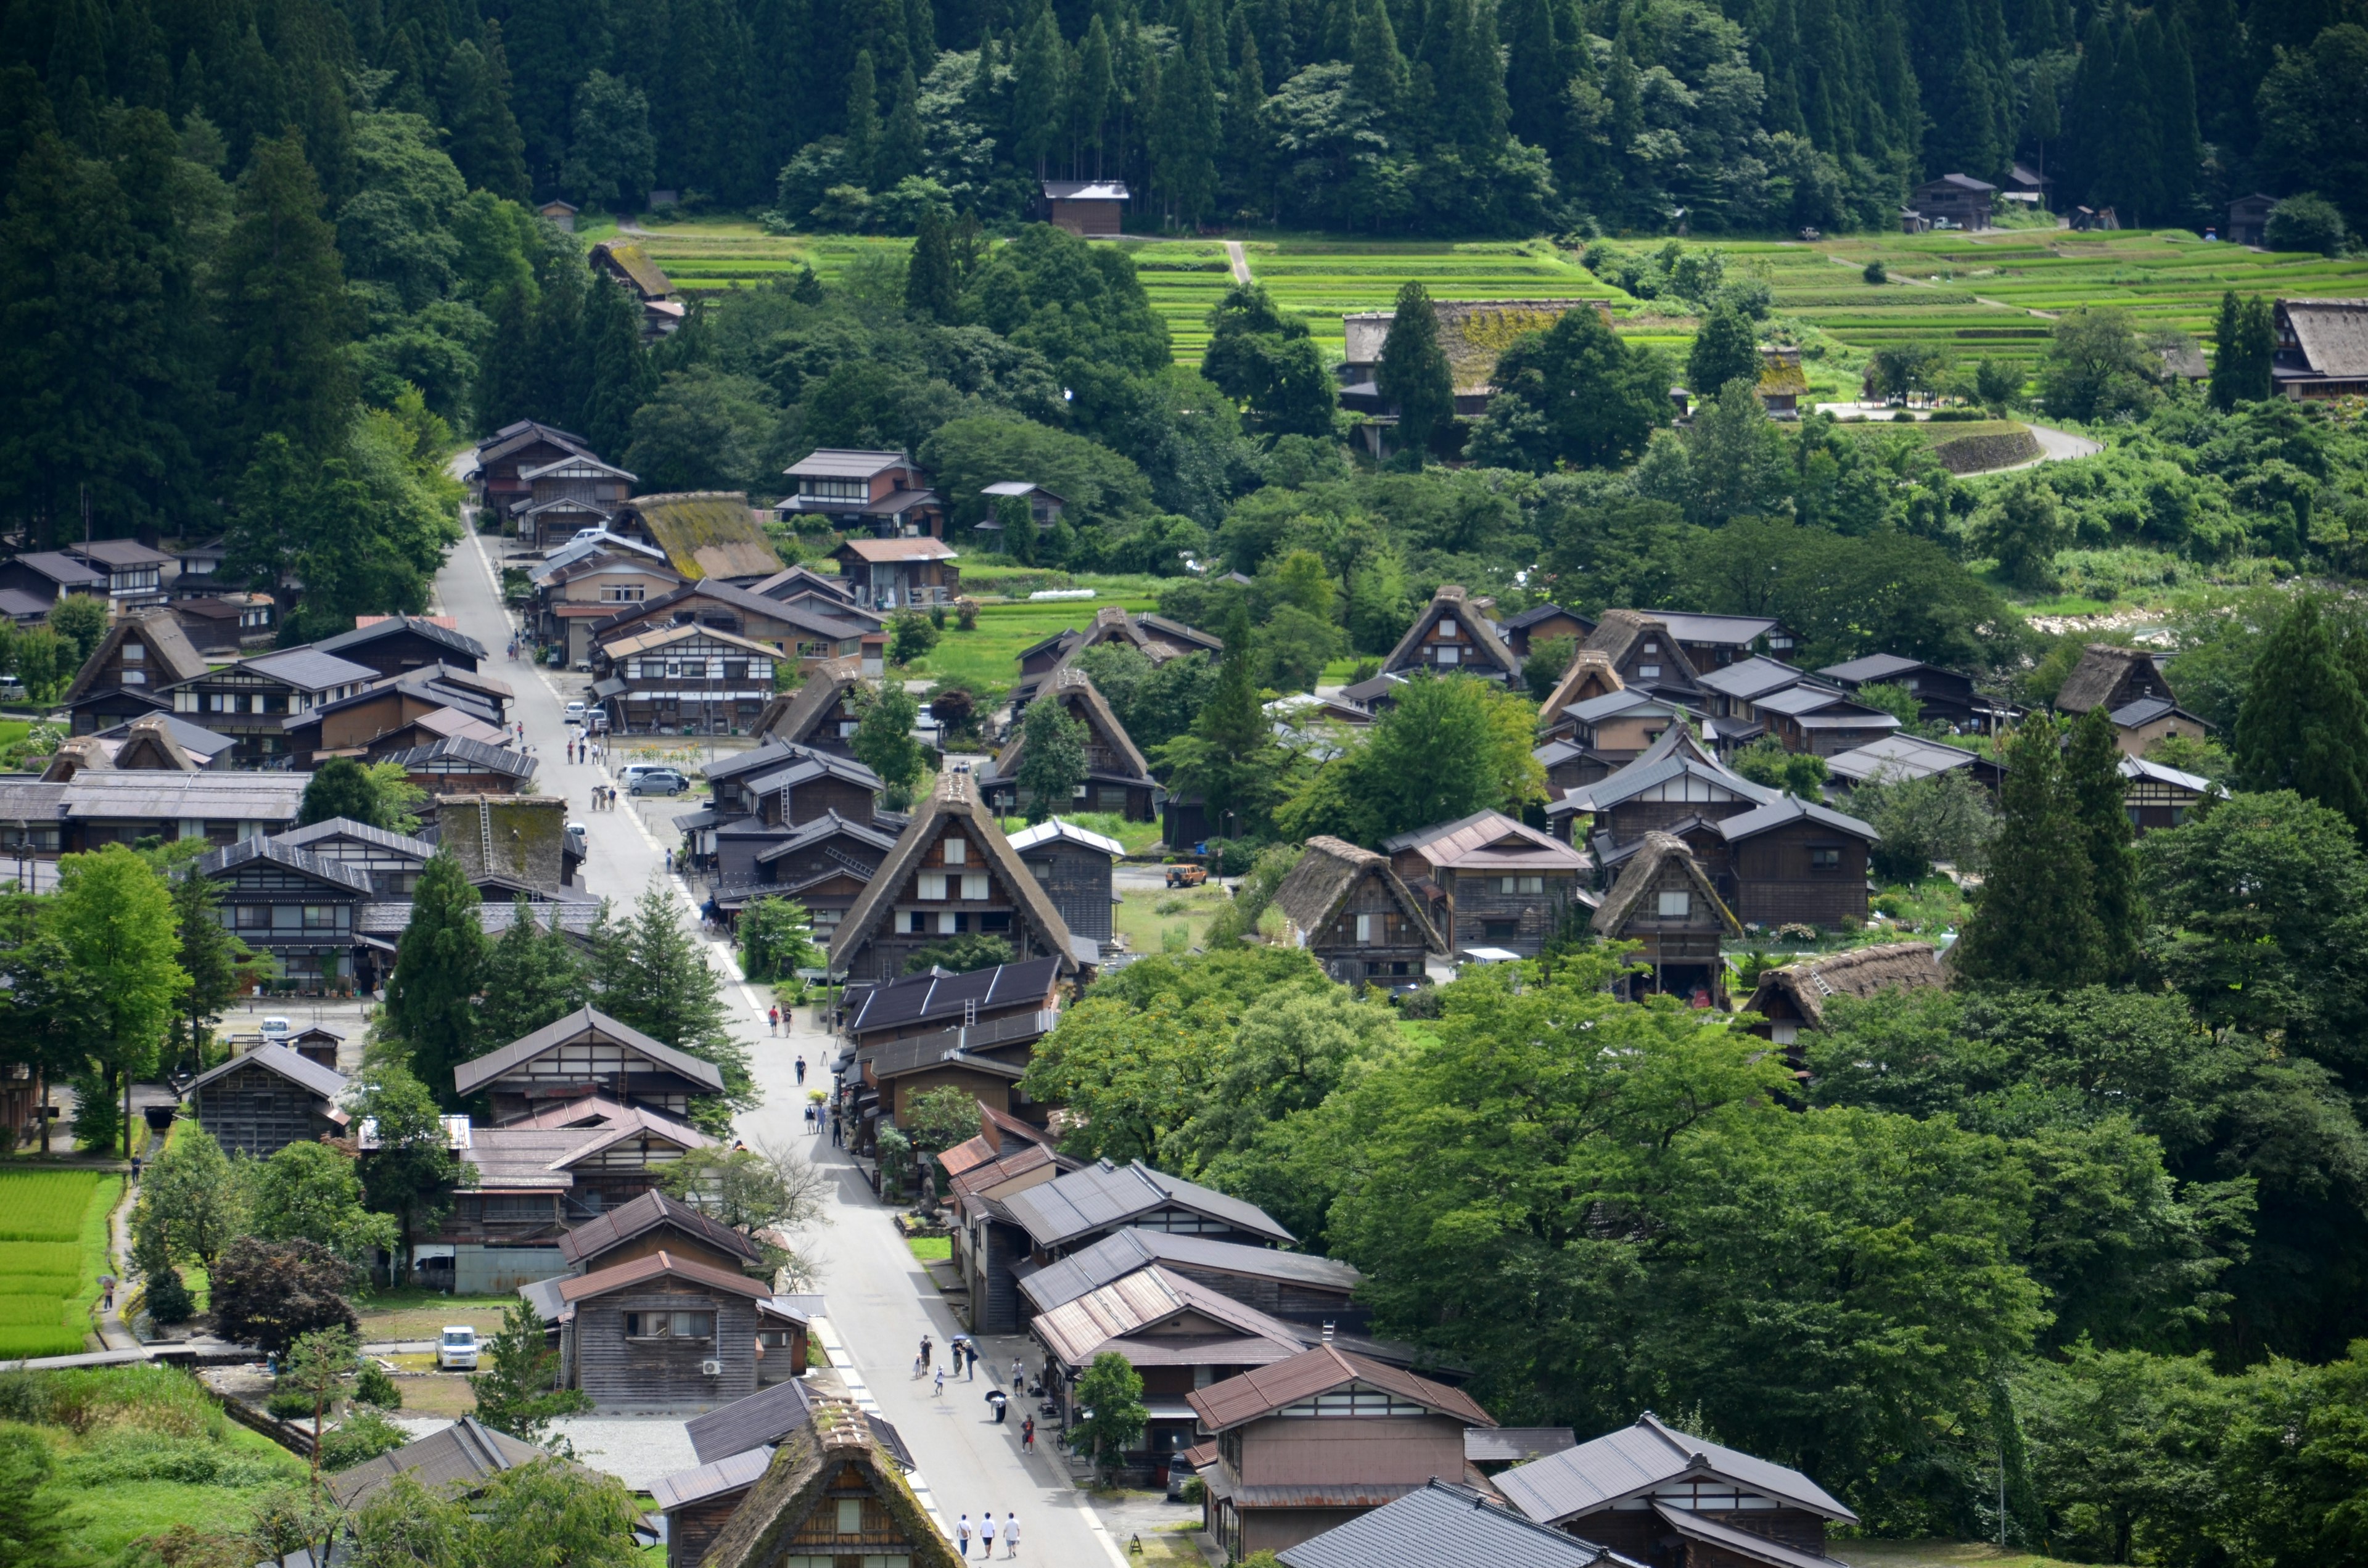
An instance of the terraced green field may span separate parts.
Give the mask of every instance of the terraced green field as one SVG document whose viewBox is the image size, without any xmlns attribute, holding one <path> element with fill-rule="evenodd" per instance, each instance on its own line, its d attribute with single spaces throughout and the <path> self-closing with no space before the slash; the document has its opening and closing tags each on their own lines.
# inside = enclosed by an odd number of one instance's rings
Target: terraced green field
<svg viewBox="0 0 2368 1568">
<path fill-rule="evenodd" d="M 1764 275 L 1774 291 L 1777 313 L 1820 330 L 1838 352 L 1811 357 L 1810 374 L 1819 397 L 1854 388 L 1859 359 L 1884 347 L 1915 340 L 1937 345 L 1964 367 L 1986 356 L 2029 364 L 2042 357 L 2058 314 L 2087 303 L 2129 309 L 2145 327 L 2207 336 L 2223 290 L 2284 296 L 2368 296 L 2368 259 L 2262 254 L 2172 231 L 2088 234 L 2025 228 L 1974 234 L 1843 235 L 1814 244 L 1715 240 L 1733 270 Z M 1630 298 L 1544 240 L 1460 244 L 1282 236 L 1245 241 L 1247 264 L 1282 307 L 1302 316 L 1328 352 L 1338 354 L 1343 313 L 1387 308 L 1404 280 L 1418 278 L 1440 299 L 1597 298 L 1612 301 L 1622 335 L 1684 353 L 1695 324 L 1678 306 Z M 746 222 L 701 222 L 652 229 L 643 244 L 681 288 L 698 293 L 749 285 L 809 265 L 828 281 L 866 257 L 900 258 L 909 241 L 889 238 L 770 235 Z M 1125 240 L 1154 305 L 1169 325 L 1178 361 L 1197 364 L 1206 345 L 1205 315 L 1232 283 L 1224 245 L 1215 240 Z M 1862 282 L 1861 269 L 1880 257 L 1892 280 L 1877 287 Z"/>
<path fill-rule="evenodd" d="M 83 1349 L 88 1303 L 105 1257 L 106 1219 L 121 1189 L 121 1177 L 92 1170 L 19 1169 L 0 1171 L 0 1358 L 74 1354 Z"/>
</svg>

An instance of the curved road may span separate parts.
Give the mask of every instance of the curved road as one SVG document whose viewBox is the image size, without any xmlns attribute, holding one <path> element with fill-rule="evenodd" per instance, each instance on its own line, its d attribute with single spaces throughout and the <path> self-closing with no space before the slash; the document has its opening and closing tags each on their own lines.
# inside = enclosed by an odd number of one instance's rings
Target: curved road
<svg viewBox="0 0 2368 1568">
<path fill-rule="evenodd" d="M 1019 1455 L 1018 1424 L 1029 1407 L 1022 1400 L 1000 1427 L 986 1420 L 985 1391 L 1008 1379 L 1011 1358 L 1029 1350 L 1026 1341 L 982 1337 L 978 1383 L 951 1382 L 942 1403 L 908 1372 L 925 1331 L 941 1346 L 962 1331 L 849 1159 L 803 1131 L 803 1094 L 793 1065 L 803 1054 L 813 1085 L 827 1082 L 819 1067 L 837 1048 L 803 1009 L 787 1039 L 769 1036 L 758 994 L 745 984 L 726 946 L 708 943 L 708 959 L 720 973 L 734 1034 L 749 1050 L 765 1104 L 737 1119 L 737 1131 L 750 1145 L 803 1147 L 832 1181 L 824 1226 L 813 1239 L 818 1288 L 827 1301 L 831 1359 L 859 1400 L 896 1424 L 920 1463 L 912 1482 L 944 1529 L 958 1513 L 1018 1511 L 1028 1557 L 1064 1568 L 1129 1567 L 1128 1559 L 1045 1439 L 1033 1458 Z M 627 904 L 655 881 L 670 887 L 696 930 L 696 905 L 684 883 L 665 874 L 665 848 L 626 802 L 614 812 L 591 812 L 586 805 L 601 770 L 566 761 L 563 699 L 544 670 L 495 658 L 487 670 L 518 687 L 514 712 L 539 760 L 541 790 L 569 799 L 590 840 L 581 878 L 591 893 Z M 439 608 L 490 650 L 506 647 L 514 627 L 497 590 L 499 539 L 476 534 L 472 532 L 450 554 L 436 583 Z M 454 469 L 464 472 L 473 460 L 464 454 Z"/>
</svg>

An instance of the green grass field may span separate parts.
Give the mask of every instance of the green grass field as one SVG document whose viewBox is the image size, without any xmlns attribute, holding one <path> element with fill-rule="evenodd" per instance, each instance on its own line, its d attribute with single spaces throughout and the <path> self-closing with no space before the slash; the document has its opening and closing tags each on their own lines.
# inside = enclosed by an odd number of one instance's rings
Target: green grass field
<svg viewBox="0 0 2368 1568">
<path fill-rule="evenodd" d="M 1092 600 L 1056 601 L 1044 604 L 988 604 L 981 607 L 975 629 L 965 633 L 950 620 L 937 646 L 929 653 L 902 668 L 905 677 L 966 686 L 974 692 L 1008 690 L 1018 679 L 1017 655 L 1025 648 L 1064 629 L 1085 630 L 1098 609 L 1118 605 L 1137 612 L 1156 608 L 1149 596 L 1103 595 Z"/>
<path fill-rule="evenodd" d="M 121 1190 L 121 1177 L 107 1173 L 80 1170 L 0 1170 L 0 1358 L 76 1354 L 84 1348 L 89 1306 L 105 1265 L 107 1218 Z"/>
</svg>

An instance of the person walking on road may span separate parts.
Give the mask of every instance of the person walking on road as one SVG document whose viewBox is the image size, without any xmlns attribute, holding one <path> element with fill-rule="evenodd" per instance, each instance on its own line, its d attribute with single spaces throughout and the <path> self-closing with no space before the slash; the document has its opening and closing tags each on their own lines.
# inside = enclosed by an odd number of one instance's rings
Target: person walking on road
<svg viewBox="0 0 2368 1568">
<path fill-rule="evenodd" d="M 992 1411 L 995 1424 L 1000 1425 L 1005 1422 L 1009 1399 L 1000 1389 L 991 1389 L 985 1397 Z"/>
<path fill-rule="evenodd" d="M 1035 1425 L 1032 1416 L 1024 1416 L 1021 1430 L 1022 1448 L 1023 1453 L 1032 1453 L 1035 1432 Z"/>
<path fill-rule="evenodd" d="M 933 1397 L 939 1401 L 944 1398 L 945 1370 L 941 1366 L 934 1372 Z"/>
<path fill-rule="evenodd" d="M 773 1035 L 778 1036 L 780 1028 L 780 1008 L 777 1004 L 768 1010 L 768 1032 Z"/>
<path fill-rule="evenodd" d="M 1012 1363 L 1010 1379 L 1012 1390 L 1015 1395 L 1023 1391 L 1025 1381 L 1024 1364 L 1021 1358 L 1016 1356 Z"/>
<path fill-rule="evenodd" d="M 982 1546 L 982 1560 L 992 1560 L 996 1528 L 991 1510 L 983 1512 L 979 1533 Z"/>
<path fill-rule="evenodd" d="M 1016 1558 L 1019 1539 L 1019 1528 L 1015 1513 L 1008 1511 L 1003 1531 L 1007 1551 L 1007 1559 Z"/>
<path fill-rule="evenodd" d="M 926 1373 L 930 1367 L 933 1348 L 931 1336 L 926 1333 L 920 1337 L 918 1360 L 921 1370 Z"/>
<path fill-rule="evenodd" d="M 961 1515 L 956 1530 L 959 1552 L 966 1561 L 968 1547 L 972 1538 L 973 1528 L 966 1513 Z"/>
<path fill-rule="evenodd" d="M 802 1054 L 795 1061 L 794 1067 L 796 1081 L 802 1087 L 804 1083 L 806 1073 L 806 1064 L 805 1060 Z"/>
</svg>

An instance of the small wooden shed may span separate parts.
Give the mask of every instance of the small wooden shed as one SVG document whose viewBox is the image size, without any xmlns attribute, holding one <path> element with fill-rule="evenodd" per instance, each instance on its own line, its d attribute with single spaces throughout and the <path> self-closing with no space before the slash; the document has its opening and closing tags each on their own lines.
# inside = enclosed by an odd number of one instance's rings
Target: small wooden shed
<svg viewBox="0 0 2368 1568">
<path fill-rule="evenodd" d="M 345 1076 L 282 1045 L 268 1042 L 202 1074 L 184 1092 L 200 1124 L 225 1149 L 263 1160 L 288 1144 L 343 1134 L 349 1119 L 338 1103 L 348 1084 Z"/>
<path fill-rule="evenodd" d="M 1124 204 L 1131 199 L 1123 180 L 1063 181 L 1046 180 L 1041 188 L 1052 225 L 1085 238 L 1118 238 L 1121 233 Z"/>
</svg>

